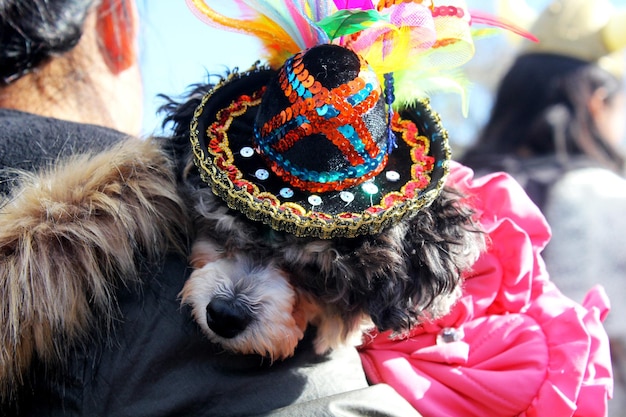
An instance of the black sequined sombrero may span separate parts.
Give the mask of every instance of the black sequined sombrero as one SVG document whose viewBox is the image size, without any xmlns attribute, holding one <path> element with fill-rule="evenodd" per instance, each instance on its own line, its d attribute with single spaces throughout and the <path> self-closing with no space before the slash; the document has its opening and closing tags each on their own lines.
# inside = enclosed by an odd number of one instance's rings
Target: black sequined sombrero
<svg viewBox="0 0 626 417">
<path fill-rule="evenodd" d="M 196 111 L 191 126 L 191 138 L 196 162 L 206 183 L 232 208 L 275 229 L 301 236 L 328 238 L 374 234 L 429 205 L 438 196 L 445 182 L 450 154 L 447 133 L 425 99 L 397 113 L 388 113 L 384 95 L 376 76 L 363 59 L 346 47 L 327 44 L 313 47 L 294 55 L 278 70 L 257 66 L 244 73 L 234 72 L 205 96 Z"/>
<path fill-rule="evenodd" d="M 469 83 L 460 68 L 474 53 L 471 25 L 479 23 L 505 28 L 531 39 L 530 34 L 491 15 L 468 10 L 464 2 L 449 0 L 285 0 L 237 2 L 238 8 L 225 14 L 216 10 L 217 0 L 186 0 L 193 13 L 210 26 L 255 36 L 261 43 L 268 67 L 257 66 L 246 72 L 232 74 L 204 97 L 192 120 L 191 139 L 197 164 L 205 181 L 232 208 L 275 229 L 295 234 L 326 239 L 374 234 L 429 205 L 440 193 L 445 183 L 450 155 L 447 134 L 424 98 L 434 92 L 461 92 L 464 98 Z"/>
</svg>

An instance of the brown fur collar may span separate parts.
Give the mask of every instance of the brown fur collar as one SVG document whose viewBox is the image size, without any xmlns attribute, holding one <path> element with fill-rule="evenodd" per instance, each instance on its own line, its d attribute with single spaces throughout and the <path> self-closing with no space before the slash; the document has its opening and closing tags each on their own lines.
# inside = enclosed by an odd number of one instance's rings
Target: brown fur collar
<svg viewBox="0 0 626 417">
<path fill-rule="evenodd" d="M 10 196 L 0 203 L 0 353 L 0 395 L 9 395 L 22 380 L 23 374 L 35 356 L 48 363 L 62 359 L 69 343 L 78 341 L 104 316 L 104 329 L 111 325 L 116 313 L 115 287 L 138 280 L 139 261 L 156 261 L 169 250 L 182 250 L 186 219 L 184 207 L 177 194 L 170 160 L 155 142 L 129 139 L 104 152 L 91 155 L 79 155 L 37 174 L 23 173 L 19 184 Z"/>
</svg>

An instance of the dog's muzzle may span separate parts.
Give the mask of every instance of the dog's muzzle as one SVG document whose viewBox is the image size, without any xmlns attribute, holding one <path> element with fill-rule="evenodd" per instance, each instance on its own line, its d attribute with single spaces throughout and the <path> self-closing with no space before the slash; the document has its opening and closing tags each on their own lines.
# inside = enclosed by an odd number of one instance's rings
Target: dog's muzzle
<svg viewBox="0 0 626 417">
<path fill-rule="evenodd" d="M 215 298 L 206 306 L 206 314 L 207 324 L 210 329 L 218 335 L 227 339 L 233 338 L 244 331 L 252 319 L 250 312 L 245 308 L 235 301 L 222 298 Z"/>
</svg>

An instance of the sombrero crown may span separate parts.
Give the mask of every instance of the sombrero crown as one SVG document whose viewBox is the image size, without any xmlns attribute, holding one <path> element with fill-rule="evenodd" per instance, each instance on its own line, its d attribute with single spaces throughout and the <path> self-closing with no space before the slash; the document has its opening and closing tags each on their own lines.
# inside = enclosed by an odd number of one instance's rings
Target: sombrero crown
<svg viewBox="0 0 626 417">
<path fill-rule="evenodd" d="M 260 153 L 265 156 L 273 172 L 296 188 L 317 193 L 335 190 L 339 191 L 364 182 L 379 173 L 387 162 L 386 114 L 381 89 L 376 76 L 356 53 L 337 45 L 325 44 L 300 52 L 288 59 L 267 87 L 255 121 L 255 140 Z"/>
<path fill-rule="evenodd" d="M 286 2 L 283 9 L 276 9 L 276 2 L 257 3 L 264 6 L 255 19 L 242 22 L 218 14 L 203 1 L 193 0 L 190 5 L 213 25 L 252 32 L 263 38 L 268 36 L 269 66 L 256 66 L 243 73 L 235 72 L 212 89 L 203 99 L 192 121 L 191 136 L 196 162 L 204 179 L 227 204 L 253 220 L 296 235 L 323 238 L 348 237 L 376 233 L 427 206 L 437 197 L 445 183 L 450 155 L 446 132 L 424 98 L 403 94 L 409 84 L 412 92 L 426 91 L 428 85 L 451 85 L 463 90 L 464 80 L 460 75 L 450 76 L 442 62 L 455 67 L 467 60 L 473 50 L 469 28 L 470 17 L 462 2 L 439 6 L 429 2 L 380 2 L 378 9 L 338 10 L 333 4 L 312 1 Z M 457 51 L 453 59 L 441 60 L 442 54 L 451 48 Z M 275 21 L 296 22 L 299 32 L 285 24 L 270 26 Z M 421 67 L 417 76 L 412 68 Z"/>
</svg>

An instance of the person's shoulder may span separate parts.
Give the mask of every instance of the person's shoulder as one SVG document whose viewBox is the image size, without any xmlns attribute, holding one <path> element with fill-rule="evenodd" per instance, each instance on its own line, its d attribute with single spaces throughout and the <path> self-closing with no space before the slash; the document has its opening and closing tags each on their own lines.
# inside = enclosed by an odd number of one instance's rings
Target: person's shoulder
<svg viewBox="0 0 626 417">
<path fill-rule="evenodd" d="M 92 146 L 103 145 L 111 145 L 129 136 L 124 133 L 107 127 L 85 123 L 80 123 L 43 116 L 32 113 L 8 109 L 0 109 L 0 118 L 3 128 L 0 134 L 0 143 L 5 143 L 16 137 L 32 141 L 51 141 L 55 142 L 62 138 L 66 141 L 76 141 L 78 145 L 94 144 Z"/>
<path fill-rule="evenodd" d="M 102 152 L 127 139 L 128 135 L 118 131 L 97 125 L 77 123 L 14 110 L 0 109 L 0 166 L 0 194 L 5 194 L 11 189 L 11 180 L 15 175 L 14 170 L 35 172 L 70 156 L 90 152 Z"/>
</svg>

